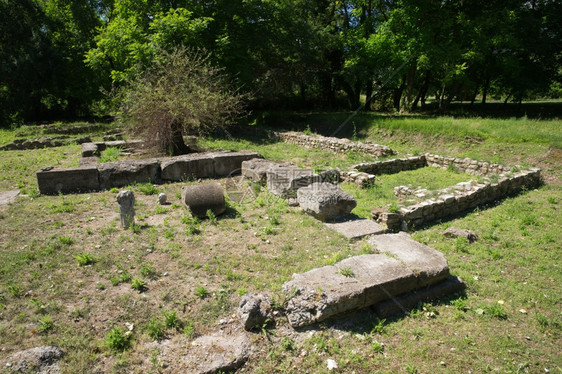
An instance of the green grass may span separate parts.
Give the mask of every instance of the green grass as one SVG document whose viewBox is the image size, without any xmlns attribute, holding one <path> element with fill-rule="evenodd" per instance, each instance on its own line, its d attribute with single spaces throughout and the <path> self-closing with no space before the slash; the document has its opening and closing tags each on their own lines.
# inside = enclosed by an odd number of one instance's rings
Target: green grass
<svg viewBox="0 0 562 374">
<path fill-rule="evenodd" d="M 101 153 L 99 161 L 101 163 L 116 161 L 120 159 L 122 152 L 119 148 L 113 147 L 108 147 L 102 152 Z"/>
<path fill-rule="evenodd" d="M 184 207 L 157 210 L 156 198 L 135 189 L 138 230 L 122 230 L 114 192 L 106 191 L 76 195 L 19 197 L 15 204 L 0 208 L 0 333 L 3 358 L 24 348 L 52 343 L 66 352 L 60 367 L 66 372 L 159 372 L 150 362 L 155 338 L 189 347 L 193 338 L 219 331 L 221 319 L 231 319 L 243 294 L 262 293 L 271 295 L 276 311 L 288 301 L 281 286 L 295 274 L 375 250 L 364 240 L 350 242 L 315 219 L 269 195 L 266 188 L 256 189 L 256 199 L 244 205 L 229 201 L 229 210 L 215 220 L 193 220 Z M 357 126 L 358 136 L 384 144 L 389 142 L 400 151 L 431 152 L 454 156 L 479 155 L 481 159 L 514 164 L 522 161 L 543 167 L 548 178 L 545 186 L 414 232 L 414 238 L 444 253 L 452 274 L 462 277 L 468 285 L 467 292 L 424 303 L 405 315 L 380 320 L 369 310 L 324 323 L 304 332 L 292 331 L 282 314 L 250 338 L 260 357 L 251 359 L 243 369 L 249 373 L 292 372 L 327 373 L 326 361 L 329 357 L 338 363 L 338 372 L 356 373 L 387 372 L 544 372 L 559 373 L 562 363 L 558 349 L 562 343 L 560 244 L 562 240 L 560 217 L 562 190 L 560 183 L 560 153 L 540 136 L 523 143 L 516 140 L 543 124 L 554 140 L 560 135 L 550 121 L 521 120 L 522 133 L 513 135 L 486 128 L 500 122 L 483 123 L 458 134 L 432 134 L 449 131 L 445 127 L 468 124 L 451 118 L 441 118 L 431 131 L 398 128 Z M 345 184 L 344 188 L 359 197 L 358 214 L 368 216 L 373 205 L 389 206 L 393 201 L 393 187 L 404 183 L 436 190 L 474 177 L 439 169 L 428 168 L 378 178 L 374 188 L 362 191 Z M 76 146 L 21 152 L 2 152 L 0 190 L 10 188 L 19 182 L 27 189 L 36 189 L 35 171 L 50 164 L 65 166 L 77 165 L 80 149 Z M 255 139 L 205 139 L 200 143 L 212 147 L 256 150 L 275 160 L 291 160 L 302 166 L 345 167 L 368 159 L 356 154 L 340 155 Z M 450 226 L 471 229 L 481 238 L 475 243 L 443 237 L 442 232 Z M 179 202 L 181 186 L 196 181 L 152 187 Z M 76 257 L 87 253 L 96 258 L 89 266 L 78 266 Z M 479 131 L 484 135 L 476 141 L 464 138 Z M 147 285 L 140 293 L 132 287 L 133 283 Z M 384 117 L 366 114 L 373 121 L 384 122 Z M 516 130 L 514 122 L 506 119 L 502 124 Z M 312 131 L 317 131 L 317 122 L 310 122 Z M 353 276 L 344 268 L 340 276 Z M 398 123 L 406 119 L 386 119 Z"/>
</svg>

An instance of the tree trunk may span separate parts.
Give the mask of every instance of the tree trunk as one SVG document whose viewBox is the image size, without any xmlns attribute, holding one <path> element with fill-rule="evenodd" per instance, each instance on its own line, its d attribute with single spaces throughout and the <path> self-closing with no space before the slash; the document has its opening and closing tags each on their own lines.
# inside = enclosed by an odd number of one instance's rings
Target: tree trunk
<svg viewBox="0 0 562 374">
<path fill-rule="evenodd" d="M 477 95 L 479 90 L 479 85 L 477 84 L 471 98 L 470 106 L 472 107 L 473 106 Z"/>
<path fill-rule="evenodd" d="M 490 78 L 488 77 L 487 77 L 483 87 L 482 96 L 482 103 L 480 104 L 484 105 L 486 104 L 487 96 L 487 94 L 490 82 Z"/>
<path fill-rule="evenodd" d="M 452 88 L 450 94 L 445 101 L 443 99 L 445 96 L 444 91 L 441 98 L 442 100 L 440 107 L 440 111 L 442 112 L 446 111 L 450 104 L 454 98 L 462 88 L 463 84 L 459 83 L 455 83 Z"/>
<path fill-rule="evenodd" d="M 429 87 L 431 79 L 431 72 L 427 70 L 424 83 L 420 92 L 421 109 L 423 110 L 425 109 L 426 97 Z"/>
<path fill-rule="evenodd" d="M 411 107 L 412 99 L 413 85 L 414 87 L 416 69 L 416 65 L 414 63 L 409 69 L 407 75 L 407 83 L 406 90 L 402 104 L 402 105 L 401 109 L 405 109 L 407 110 Z"/>
<path fill-rule="evenodd" d="M 399 88 L 395 88 L 394 90 L 393 97 L 393 106 L 395 110 L 399 111 L 400 109 L 400 105 L 403 91 L 405 86 L 406 76 L 402 76 L 402 82 Z"/>
<path fill-rule="evenodd" d="M 181 154 L 191 153 L 192 151 L 189 146 L 186 145 L 183 137 L 183 133 L 181 124 L 174 122 L 171 127 L 171 138 L 165 146 L 165 151 L 172 156 L 183 155 Z"/>
<path fill-rule="evenodd" d="M 370 111 L 371 109 L 371 103 L 373 91 L 373 81 L 372 79 L 368 79 L 366 85 L 366 99 L 364 111 Z"/>
</svg>

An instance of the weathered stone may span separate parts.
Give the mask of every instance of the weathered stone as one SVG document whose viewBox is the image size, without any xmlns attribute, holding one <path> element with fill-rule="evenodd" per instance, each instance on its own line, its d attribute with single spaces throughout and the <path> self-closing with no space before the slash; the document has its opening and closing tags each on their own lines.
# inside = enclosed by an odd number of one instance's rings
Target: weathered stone
<svg viewBox="0 0 562 374">
<path fill-rule="evenodd" d="M 190 210 L 193 216 L 200 218 L 207 218 L 207 210 L 211 210 L 215 216 L 222 214 L 226 210 L 226 206 L 223 189 L 220 183 L 216 182 L 208 183 L 182 187 L 182 200 L 184 203 Z"/>
<path fill-rule="evenodd" d="M 259 294 L 254 295 L 244 295 L 240 302 L 238 310 L 238 316 L 245 330 L 249 331 L 256 328 L 259 328 L 269 320 L 273 320 L 273 315 L 271 311 L 270 301 L 265 295 Z"/>
<path fill-rule="evenodd" d="M 144 159 L 142 160 L 136 160 L 120 161 L 103 163 L 98 166 L 100 183 L 101 189 L 106 189 L 125 186 L 137 183 L 158 183 L 160 180 L 161 172 L 159 160 L 155 159 Z"/>
<path fill-rule="evenodd" d="M 377 223 L 372 220 L 364 219 L 357 219 L 344 222 L 332 223 L 326 223 L 326 226 L 335 231 L 341 234 L 349 239 L 358 239 L 366 236 L 373 235 L 377 235 L 385 232 L 386 228 Z"/>
<path fill-rule="evenodd" d="M 313 172 L 311 169 L 302 169 L 295 166 L 284 166 L 280 167 L 276 167 L 267 171 L 267 186 L 270 193 L 284 198 L 295 197 L 298 189 L 305 187 L 316 182 L 321 182 L 321 177 Z"/>
<path fill-rule="evenodd" d="M 68 193 L 92 191 L 96 191 L 100 189 L 98 169 L 93 165 L 88 167 L 72 168 L 45 168 L 37 172 L 37 179 L 39 190 L 41 194 L 49 194 Z"/>
<path fill-rule="evenodd" d="M 264 158 L 259 153 L 251 151 L 240 151 L 238 152 L 221 152 L 213 154 L 214 166 L 214 173 L 216 177 L 223 177 L 238 174 L 241 172 L 242 162 L 250 160 L 256 158 Z"/>
<path fill-rule="evenodd" d="M 329 183 L 313 183 L 310 185 L 297 190 L 297 198 L 300 206 L 308 213 L 322 220 L 330 220 L 347 215 L 357 206 L 357 202 L 352 196 L 345 192 L 337 185 Z"/>
<path fill-rule="evenodd" d="M 193 341 L 189 350 L 189 354 L 183 358 L 185 369 L 184 373 L 207 374 L 214 374 L 218 372 L 231 372 L 241 367 L 249 358 L 251 347 L 249 340 L 244 334 L 231 336 L 213 335 L 200 337 Z"/>
<path fill-rule="evenodd" d="M 385 318 L 400 313 L 405 313 L 410 309 L 417 306 L 420 301 L 427 301 L 438 298 L 443 296 L 461 291 L 466 288 L 466 285 L 461 278 L 451 276 L 445 280 L 425 288 L 420 289 L 379 303 L 374 306 L 375 313 L 381 318 Z"/>
<path fill-rule="evenodd" d="M 7 205 L 11 204 L 11 203 L 15 202 L 16 198 L 20 193 L 20 191 L 18 190 L 11 190 L 13 191 L 0 192 L 0 206 Z"/>
<path fill-rule="evenodd" d="M 22 351 L 16 353 L 9 358 L 5 365 L 8 368 L 9 372 L 33 373 L 46 373 L 53 374 L 60 373 L 60 369 L 57 363 L 64 355 L 64 352 L 58 348 L 53 346 L 41 346 Z"/>
<path fill-rule="evenodd" d="M 99 152 L 98 145 L 95 143 L 82 143 L 81 146 L 81 155 L 83 158 L 86 157 L 99 156 Z"/>
<path fill-rule="evenodd" d="M 478 236 L 472 231 L 467 229 L 462 229 L 455 227 L 448 227 L 443 233 L 444 236 L 452 238 L 463 237 L 467 239 L 470 243 L 474 242 L 478 240 Z"/>
<path fill-rule="evenodd" d="M 129 190 L 125 190 L 119 192 L 116 197 L 120 210 L 120 216 L 121 226 L 124 228 L 128 228 L 134 225 L 134 214 L 135 216 L 134 204 L 135 200 L 133 192 Z"/>
<path fill-rule="evenodd" d="M 99 159 L 98 157 L 92 157 L 82 157 L 79 162 L 79 166 L 82 167 L 88 167 L 97 166 Z"/>
<path fill-rule="evenodd" d="M 174 157 L 162 161 L 161 166 L 162 172 L 161 176 L 163 180 L 172 181 L 182 181 L 190 179 L 206 178 L 215 177 L 214 166 L 214 159 L 207 153 L 203 153 L 201 154 L 191 154 Z"/>
<path fill-rule="evenodd" d="M 158 203 L 161 205 L 163 205 L 167 203 L 167 195 L 164 193 L 160 193 L 158 196 Z"/>
<path fill-rule="evenodd" d="M 430 285 L 447 278 L 449 274 L 447 262 L 442 254 L 412 239 L 406 234 L 385 234 L 371 237 L 370 241 L 382 254 L 363 255 L 346 259 L 333 266 L 318 268 L 302 274 L 294 274 L 292 280 L 283 285 L 284 292 L 294 295 L 289 301 L 286 310 L 290 324 L 295 327 L 302 326 L 321 321 L 340 313 L 369 306 L 397 295 Z"/>
<path fill-rule="evenodd" d="M 279 163 L 267 160 L 260 158 L 254 158 L 254 159 L 243 161 L 241 165 L 242 175 L 247 178 L 254 182 L 265 184 L 267 179 L 267 172 L 273 168 L 278 167 L 288 167 L 292 166 L 288 163 Z"/>
</svg>

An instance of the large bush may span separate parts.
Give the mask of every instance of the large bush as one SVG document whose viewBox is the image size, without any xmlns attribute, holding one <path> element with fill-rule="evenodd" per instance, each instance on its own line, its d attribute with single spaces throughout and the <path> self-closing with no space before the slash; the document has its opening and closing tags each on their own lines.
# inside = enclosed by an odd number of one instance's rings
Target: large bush
<svg viewBox="0 0 562 374">
<path fill-rule="evenodd" d="M 182 47 L 170 52 L 161 52 L 149 69 L 139 76 L 130 80 L 121 91 L 121 118 L 135 136 L 139 136 L 145 140 L 147 145 L 154 147 L 159 151 L 173 155 L 188 153 L 190 150 L 183 141 L 183 135 L 190 134 L 201 135 L 227 126 L 243 113 L 243 107 L 246 95 L 230 87 L 230 81 L 221 69 L 213 66 L 207 53 L 199 51 L 193 51 Z"/>
</svg>

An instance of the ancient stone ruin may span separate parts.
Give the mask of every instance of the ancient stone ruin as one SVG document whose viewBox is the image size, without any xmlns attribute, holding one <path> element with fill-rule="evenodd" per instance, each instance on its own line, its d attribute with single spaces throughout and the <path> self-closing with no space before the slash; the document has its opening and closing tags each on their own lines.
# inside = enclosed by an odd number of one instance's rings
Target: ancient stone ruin
<svg viewBox="0 0 562 374">
<path fill-rule="evenodd" d="M 45 194 L 70 193 L 96 191 L 104 189 L 117 188 L 137 183 L 147 183 L 178 182 L 192 178 L 196 179 L 225 177 L 240 170 L 243 161 L 262 157 L 259 153 L 248 151 L 230 152 L 229 151 L 197 153 L 182 156 L 109 162 L 75 168 L 62 168 L 46 167 L 37 172 L 37 179 L 40 193 Z"/>
<path fill-rule="evenodd" d="M 517 193 L 523 189 L 537 187 L 541 182 L 540 169 L 527 170 L 468 159 L 451 158 L 430 154 L 355 165 L 351 170 L 326 170 L 321 172 L 300 168 L 287 162 L 273 162 L 252 151 L 198 153 L 174 157 L 99 163 L 97 157 L 101 149 L 111 143 L 84 143 L 82 155 L 84 161 L 79 168 L 44 168 L 37 173 L 40 192 L 46 194 L 93 191 L 147 182 L 155 183 L 226 177 L 240 172 L 244 178 L 267 187 L 269 193 L 288 200 L 290 206 L 298 206 L 350 240 L 365 237 L 376 253 L 348 258 L 335 264 L 294 275 L 283 287 L 289 299 L 284 311 L 292 327 L 300 327 L 323 321 L 341 313 L 372 306 L 380 317 L 405 311 L 423 300 L 462 290 L 465 286 L 463 281 L 450 275 L 447 261 L 441 253 L 413 240 L 407 233 L 389 233 L 394 231 L 407 230 L 429 222 L 456 215 L 490 202 Z M 373 185 L 379 175 L 397 173 L 424 167 L 437 167 L 465 172 L 483 178 L 484 182 L 466 181 L 439 191 L 429 191 L 406 186 L 396 186 L 395 193 L 399 198 L 421 198 L 414 205 L 403 205 L 391 212 L 384 207 L 374 207 L 372 219 L 359 219 L 351 214 L 357 203 L 355 198 L 342 190 L 338 184 L 342 180 L 366 189 Z M 182 187 L 182 200 L 194 217 L 205 218 L 211 213 L 218 217 L 226 208 L 223 188 L 217 181 Z M 392 155 L 394 151 L 384 146 L 354 142 L 348 140 L 285 132 L 275 134 L 284 141 L 306 147 L 328 149 L 336 152 L 357 151 L 377 157 Z M 243 297 L 238 314 L 245 330 L 250 330 L 272 318 L 269 299 L 263 295 Z M 134 224 L 133 196 L 125 200 L 126 190 L 118 194 L 123 228 Z M 449 229 L 444 235 L 464 236 L 469 242 L 478 239 L 475 233 Z M 218 340 L 203 336 L 200 344 L 223 344 Z M 245 358 L 232 364 L 236 368 Z M 161 205 L 167 200 L 159 198 Z"/>
</svg>

